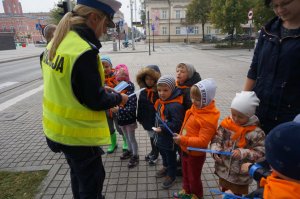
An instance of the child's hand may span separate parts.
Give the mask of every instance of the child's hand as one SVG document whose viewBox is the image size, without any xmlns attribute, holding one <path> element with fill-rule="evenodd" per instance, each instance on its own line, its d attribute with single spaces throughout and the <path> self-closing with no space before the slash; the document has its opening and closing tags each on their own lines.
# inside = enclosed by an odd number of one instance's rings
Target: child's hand
<svg viewBox="0 0 300 199">
<path fill-rule="evenodd" d="M 111 111 L 114 113 L 117 113 L 119 109 L 119 108 L 120 107 L 116 106 L 112 108 L 111 107 Z"/>
<path fill-rule="evenodd" d="M 180 140 L 181 136 L 179 134 L 175 133 L 173 135 L 173 139 L 176 144 L 179 145 L 180 145 Z"/>
<path fill-rule="evenodd" d="M 215 161 L 219 163 L 222 163 L 222 160 L 218 154 L 213 154 L 212 156 Z"/>
<path fill-rule="evenodd" d="M 232 151 L 232 157 L 236 159 L 240 159 L 241 158 L 241 154 L 240 150 L 236 149 Z"/>
<path fill-rule="evenodd" d="M 152 130 L 156 132 L 157 133 L 161 133 L 162 131 L 160 127 L 152 127 Z"/>
<path fill-rule="evenodd" d="M 249 167 L 252 163 L 245 163 L 241 165 L 241 172 L 244 173 L 248 173 Z"/>
</svg>

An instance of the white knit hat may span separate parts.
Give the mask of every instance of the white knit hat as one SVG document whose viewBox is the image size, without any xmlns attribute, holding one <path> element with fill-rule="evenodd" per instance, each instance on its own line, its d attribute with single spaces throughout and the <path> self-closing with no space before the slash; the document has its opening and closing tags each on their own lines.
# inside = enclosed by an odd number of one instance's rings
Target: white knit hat
<svg viewBox="0 0 300 199">
<path fill-rule="evenodd" d="M 212 78 L 208 78 L 203 80 L 195 84 L 198 88 L 200 90 L 202 103 L 202 107 L 204 107 L 210 104 L 210 102 L 214 99 L 216 92 L 216 88 L 217 88 L 215 80 Z"/>
<path fill-rule="evenodd" d="M 232 108 L 242 113 L 250 118 L 251 117 L 255 114 L 256 108 L 259 104 L 260 100 L 257 97 L 254 91 L 243 91 L 241 92 L 236 94 L 235 98 L 232 100 L 231 107 Z"/>
</svg>

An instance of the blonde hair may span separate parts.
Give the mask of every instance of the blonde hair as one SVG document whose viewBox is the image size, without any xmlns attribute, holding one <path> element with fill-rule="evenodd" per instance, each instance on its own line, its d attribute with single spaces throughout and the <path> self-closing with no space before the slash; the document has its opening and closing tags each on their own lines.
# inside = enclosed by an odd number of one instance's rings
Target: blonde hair
<svg viewBox="0 0 300 199">
<path fill-rule="evenodd" d="M 57 49 L 61 42 L 70 30 L 73 25 L 85 24 L 89 26 L 89 22 L 88 19 L 89 15 L 93 13 L 97 14 L 100 19 L 102 19 L 102 23 L 101 24 L 105 22 L 106 16 L 101 10 L 99 10 L 83 5 L 76 5 L 73 10 L 74 11 L 66 13 L 57 26 L 57 27 L 52 40 L 52 44 L 49 51 L 49 60 L 52 60 L 55 56 Z"/>
<path fill-rule="evenodd" d="M 190 90 L 190 96 L 192 96 L 196 98 L 201 98 L 202 97 L 199 89 L 196 85 L 193 85 Z"/>
<path fill-rule="evenodd" d="M 186 64 L 182 63 L 181 63 L 177 65 L 176 68 L 176 69 L 180 68 L 184 68 L 187 69 L 187 68 Z"/>
</svg>

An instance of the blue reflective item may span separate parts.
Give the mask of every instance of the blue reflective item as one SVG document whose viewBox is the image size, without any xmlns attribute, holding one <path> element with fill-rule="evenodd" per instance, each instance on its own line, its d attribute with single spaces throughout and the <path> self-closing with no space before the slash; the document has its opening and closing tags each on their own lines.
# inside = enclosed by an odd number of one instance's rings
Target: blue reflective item
<svg viewBox="0 0 300 199">
<path fill-rule="evenodd" d="M 232 155 L 232 152 L 226 151 L 220 151 L 207 149 L 197 148 L 191 147 L 187 147 L 188 150 L 194 151 L 198 151 L 202 152 L 211 153 L 230 156 Z"/>
<path fill-rule="evenodd" d="M 120 92 L 126 88 L 129 84 L 127 82 L 123 81 L 121 82 L 115 87 L 114 88 L 115 91 Z"/>
<path fill-rule="evenodd" d="M 250 199 L 250 198 L 239 196 L 232 194 L 220 191 L 221 190 L 214 189 L 210 189 L 210 192 L 220 195 L 224 195 L 223 199 Z M 255 197 L 252 199 L 261 199 L 256 197 Z"/>
<path fill-rule="evenodd" d="M 142 91 L 146 89 L 147 88 L 143 88 L 141 89 L 140 89 L 137 91 L 129 95 L 128 97 L 132 97 L 132 96 L 136 95 Z"/>
<path fill-rule="evenodd" d="M 173 137 L 174 133 L 172 131 L 167 125 L 160 117 L 158 113 L 156 113 L 156 117 L 163 125 L 169 132 Z"/>
<path fill-rule="evenodd" d="M 258 164 L 255 163 L 255 164 L 250 167 L 249 171 L 249 175 L 252 177 L 253 177 L 254 173 L 257 169 L 262 168 L 262 166 Z"/>
</svg>

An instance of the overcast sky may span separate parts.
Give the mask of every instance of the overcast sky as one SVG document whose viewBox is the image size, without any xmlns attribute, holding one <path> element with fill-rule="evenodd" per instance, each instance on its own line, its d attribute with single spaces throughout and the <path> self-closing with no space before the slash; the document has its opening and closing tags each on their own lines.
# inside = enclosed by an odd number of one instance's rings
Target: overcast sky
<svg viewBox="0 0 300 199">
<path fill-rule="evenodd" d="M 53 8 L 54 8 L 58 1 L 60 0 L 19 0 L 19 2 L 21 2 L 23 10 L 24 13 L 29 12 L 48 12 Z M 130 23 L 130 0 L 119 0 L 122 4 L 121 10 L 124 14 L 125 20 L 129 25 Z M 139 19 L 139 9 L 138 4 L 139 6 L 139 0 L 136 0 L 137 6 L 137 21 L 141 21 Z M 2 13 L 4 12 L 3 7 L 2 1 L 1 0 L 0 12 Z M 135 14 L 133 14 L 133 19 L 135 19 Z"/>
</svg>

